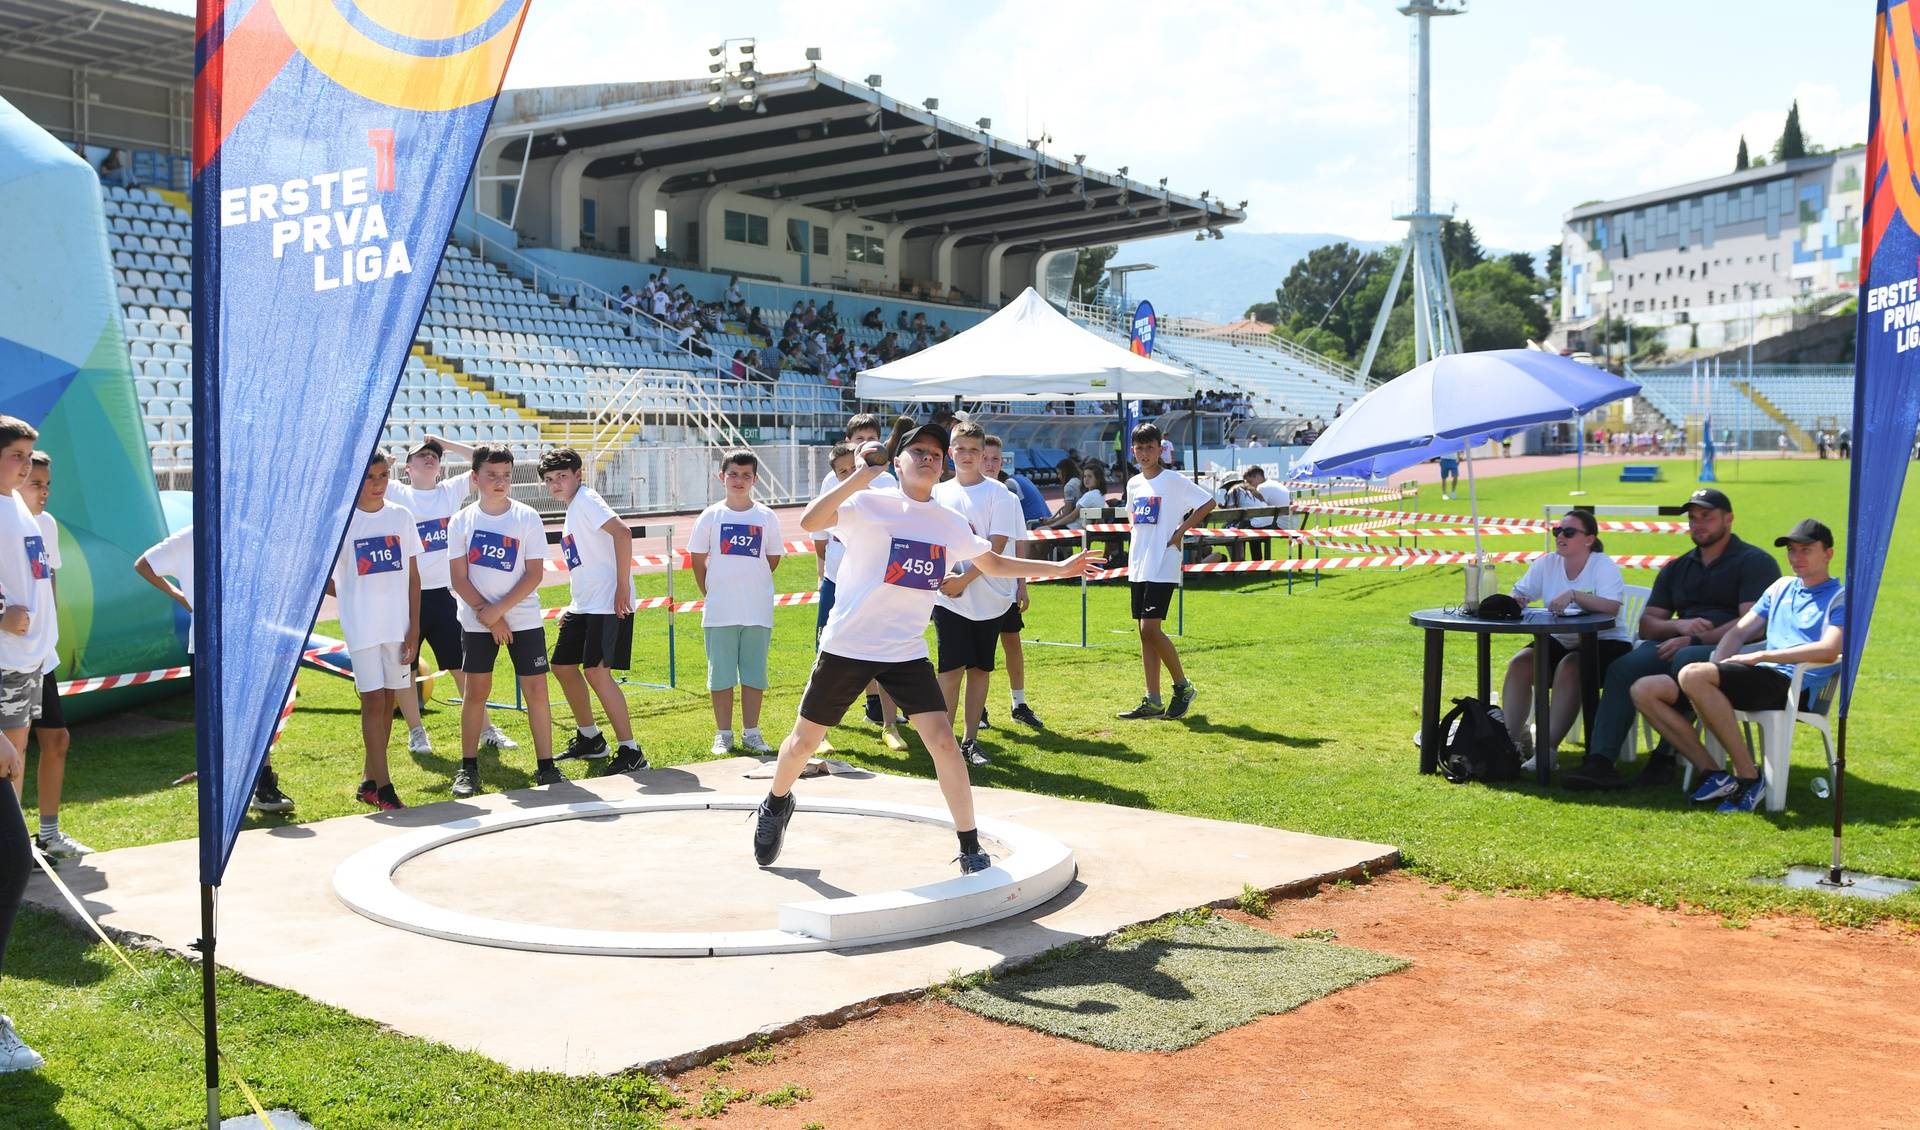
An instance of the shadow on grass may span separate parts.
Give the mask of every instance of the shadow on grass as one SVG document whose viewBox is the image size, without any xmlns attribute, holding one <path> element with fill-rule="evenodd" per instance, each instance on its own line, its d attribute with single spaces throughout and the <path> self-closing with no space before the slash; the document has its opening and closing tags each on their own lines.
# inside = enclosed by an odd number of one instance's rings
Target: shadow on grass
<svg viewBox="0 0 1920 1130">
<path fill-rule="evenodd" d="M 1565 768 L 1557 773 L 1555 783 L 1543 789 L 1535 783 L 1530 773 L 1524 780 L 1481 784 L 1496 790 L 1536 796 L 1555 803 L 1579 807 L 1713 812 L 1714 804 L 1693 804 L 1680 788 L 1678 774 L 1670 784 L 1644 787 L 1625 787 L 1595 791 L 1571 791 L 1561 783 Z M 1884 784 L 1850 771 L 1845 777 L 1846 825 L 1895 828 L 1911 826 L 1913 812 L 1920 807 L 1920 790 Z M 1790 778 L 1786 809 L 1775 814 L 1762 810 L 1752 814 L 1785 831 L 1832 825 L 1832 801 L 1814 798 L 1808 788 L 1814 772 L 1799 771 Z"/>
<path fill-rule="evenodd" d="M 66 913 L 56 912 L 32 905 L 21 907 L 6 953 L 5 977 L 37 981 L 61 988 L 99 985 L 111 978 L 115 968 L 104 949 L 95 952 L 91 945 L 95 940 L 85 927 Z M 0 1114 L 10 1109 L 0 1103 Z M 0 1124 L 13 1125 L 1 1117 Z M 62 881 L 72 882 L 63 874 Z M 0 1081 L 10 1077 L 0 1074 Z"/>
<path fill-rule="evenodd" d="M 1213 722 L 1203 714 L 1189 716 L 1186 720 L 1176 720 L 1167 725 L 1179 725 L 1184 721 L 1186 729 L 1192 732 L 1225 736 L 1256 743 L 1271 743 L 1299 749 L 1313 749 L 1327 744 L 1330 739 L 1321 737 L 1294 736 L 1237 724 L 1223 724 Z"/>
<path fill-rule="evenodd" d="M 1121 788 L 1089 776 L 1051 771 L 1021 764 L 1002 751 L 990 765 L 970 767 L 971 781 L 977 785 L 1007 788 L 1146 809 L 1154 807 L 1146 794 L 1131 789 Z M 915 744 L 906 752 L 896 754 L 888 750 L 862 751 L 841 750 L 839 756 L 850 756 L 871 767 L 901 775 L 925 778 L 932 776 L 932 758 Z"/>
<path fill-rule="evenodd" d="M 67 1119 L 54 1111 L 65 1092 L 38 1070 L 0 1074 L 0 1112 L 4 1112 L 5 1125 L 23 1130 L 60 1130 L 73 1126 Z M 137 1121 L 130 1118 L 115 1124 L 127 1126 L 140 1126 Z"/>
</svg>

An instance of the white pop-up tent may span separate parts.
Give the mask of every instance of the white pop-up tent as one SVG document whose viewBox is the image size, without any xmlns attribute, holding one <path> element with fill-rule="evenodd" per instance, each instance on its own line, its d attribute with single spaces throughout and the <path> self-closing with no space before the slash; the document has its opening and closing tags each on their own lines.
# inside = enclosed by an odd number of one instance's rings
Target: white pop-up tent
<svg viewBox="0 0 1920 1130">
<path fill-rule="evenodd" d="M 1073 323 L 1029 287 L 1014 301 L 979 324 L 936 346 L 859 374 L 856 389 L 860 399 L 878 401 L 922 401 L 1034 399 L 1185 399 L 1195 392 L 1195 376 L 1188 370 L 1140 356 Z"/>
</svg>

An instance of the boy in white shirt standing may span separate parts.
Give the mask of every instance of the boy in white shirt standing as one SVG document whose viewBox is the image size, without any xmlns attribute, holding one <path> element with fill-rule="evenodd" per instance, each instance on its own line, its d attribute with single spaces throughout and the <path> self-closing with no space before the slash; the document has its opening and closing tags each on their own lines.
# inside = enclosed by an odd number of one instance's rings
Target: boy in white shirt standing
<svg viewBox="0 0 1920 1130">
<path fill-rule="evenodd" d="M 455 798 L 469 797 L 480 791 L 478 752 L 484 738 L 485 708 L 500 647 L 507 647 L 525 702 L 536 753 L 535 785 L 546 786 L 566 780 L 553 762 L 550 708 L 546 678 L 549 668 L 538 592 L 548 554 L 544 525 L 534 509 L 511 498 L 514 461 L 510 448 L 485 445 L 474 448 L 472 473 L 480 498 L 453 515 L 447 534 L 450 587 L 460 602 L 458 613 L 463 630 L 462 665 L 466 674 L 461 717 L 462 762 L 450 789 Z"/>
<path fill-rule="evenodd" d="M 356 502 L 326 590 L 338 600 L 341 629 L 351 658 L 354 684 L 360 697 L 364 751 L 363 779 L 354 794 L 358 800 L 384 812 L 405 808 L 391 783 L 388 758 L 396 699 L 413 691 L 413 662 L 419 646 L 420 579 L 417 565 L 422 545 L 411 513 L 386 498 L 392 469 L 388 457 L 377 450 L 369 460 Z"/>
<path fill-rule="evenodd" d="M 630 669 L 633 628 L 632 533 L 597 492 L 583 483 L 583 459 L 569 447 L 543 454 L 537 468 L 551 496 L 567 505 L 561 547 L 569 572 L 571 601 L 561 619 L 552 657 L 552 668 L 576 721 L 576 733 L 559 759 L 597 759 L 609 757 L 608 743 L 594 722 L 591 692 L 598 697 L 621 748 L 605 772 L 624 773 L 649 767 L 632 731 L 629 708 L 612 671 Z"/>
<path fill-rule="evenodd" d="M 430 433 L 409 454 L 405 464 L 408 482 L 390 482 L 388 498 L 408 511 L 414 519 L 422 547 L 419 566 L 422 587 L 420 617 L 421 641 L 432 650 L 436 667 L 448 671 L 464 700 L 465 682 L 461 651 L 464 630 L 458 616 L 458 603 L 450 588 L 446 535 L 451 517 L 465 502 L 473 489 L 471 471 L 441 479 L 442 464 L 447 453 L 471 459 L 474 448 Z M 409 751 L 420 755 L 434 752 L 421 718 L 420 703 L 416 694 L 397 695 L 399 708 L 409 727 Z M 500 730 L 483 709 L 482 743 L 505 751 L 518 746 Z"/>
<path fill-rule="evenodd" d="M 917 425 L 903 417 L 889 446 L 866 442 L 857 452 L 861 464 L 853 476 L 810 504 L 801 522 L 809 533 L 832 529 L 845 545 L 838 595 L 792 731 L 782 745 L 770 791 L 757 810 L 753 837 L 756 862 L 764 868 L 777 861 L 795 804 L 790 791 L 827 729 L 838 722 L 870 681 L 878 681 L 907 715 L 930 754 L 959 840 L 961 872 L 970 874 L 992 866 L 979 841 L 965 760 L 961 757 L 937 677 L 927 657 L 925 625 L 950 561 L 971 561 L 989 577 L 1072 577 L 1100 566 L 1087 552 L 1056 564 L 994 555 L 987 541 L 969 530 L 965 518 L 931 500 L 949 444 L 946 430 L 935 424 Z M 869 489 L 891 451 L 902 486 L 897 489 Z"/>
<path fill-rule="evenodd" d="M 51 460 L 45 452 L 33 451 L 27 484 L 18 492 L 40 528 L 44 568 L 36 568 L 36 586 L 44 586 L 37 603 L 46 610 L 45 624 L 48 634 L 39 716 L 31 727 L 39 746 L 37 802 L 40 826 L 34 843 L 51 858 L 84 856 L 93 850 L 59 829 L 58 815 L 70 738 L 58 689 L 58 629 L 54 573 L 61 567 L 58 526 L 53 516 L 45 511 L 50 494 Z"/>
<path fill-rule="evenodd" d="M 986 702 L 1002 620 L 1013 600 L 1014 581 L 989 579 L 981 572 L 956 561 L 952 572 L 941 581 L 933 612 L 938 650 L 936 669 L 950 718 L 957 712 L 965 681 L 965 722 L 960 751 L 970 765 L 984 765 L 990 762 L 978 749 L 977 728 Z M 962 515 L 974 533 L 988 540 L 992 552 L 1005 555 L 1016 542 L 1022 527 L 1018 505 L 1006 488 L 985 474 L 985 432 L 979 424 L 965 420 L 951 430 L 949 453 L 956 476 L 934 486 L 931 499 Z"/>
<path fill-rule="evenodd" d="M 764 693 L 768 686 L 767 659 L 773 622 L 774 592 L 773 575 L 780 560 L 777 516 L 750 497 L 757 480 L 758 459 L 748 450 L 728 454 L 719 471 L 727 497 L 705 509 L 695 521 L 688 547 L 695 581 L 706 598 L 702 621 L 708 659 L 708 680 L 717 730 L 710 752 L 724 757 L 733 749 L 732 712 L 735 686 L 740 687 L 741 747 L 759 756 L 777 752 L 764 741 L 759 724 Z"/>
<path fill-rule="evenodd" d="M 1216 506 L 1210 492 L 1162 465 L 1163 435 L 1155 424 L 1141 423 L 1131 433 L 1132 452 L 1140 471 L 1126 483 L 1126 501 L 1131 524 L 1129 570 L 1133 617 L 1138 623 L 1146 693 L 1140 705 L 1117 716 L 1124 719 L 1181 718 L 1187 713 L 1198 692 L 1186 676 L 1173 640 L 1165 633 L 1163 624 L 1182 576 L 1184 538 L 1188 530 L 1199 524 Z M 1160 668 L 1163 662 L 1174 681 L 1171 701 L 1162 706 Z"/>
</svg>

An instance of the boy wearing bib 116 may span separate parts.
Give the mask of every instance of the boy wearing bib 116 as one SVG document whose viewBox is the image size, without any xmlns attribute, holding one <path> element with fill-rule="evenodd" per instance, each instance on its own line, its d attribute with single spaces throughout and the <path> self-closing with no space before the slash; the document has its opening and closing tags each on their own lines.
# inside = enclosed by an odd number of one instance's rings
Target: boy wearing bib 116
<svg viewBox="0 0 1920 1130">
<path fill-rule="evenodd" d="M 740 688 L 742 731 L 740 745 L 753 755 L 773 755 L 760 730 L 761 707 L 768 684 L 767 659 L 773 622 L 774 594 L 773 575 L 780 561 L 779 523 L 772 511 L 752 499 L 751 492 L 757 480 L 758 458 L 748 450 L 727 455 L 719 472 L 727 497 L 705 509 L 696 519 L 688 545 L 695 582 L 705 596 L 703 627 L 708 658 L 708 683 L 717 728 L 711 751 L 714 756 L 728 756 L 733 746 L 732 714 L 735 686 Z"/>
<path fill-rule="evenodd" d="M 472 472 L 481 497 L 453 516 L 447 534 L 450 587 L 460 602 L 458 613 L 463 630 L 462 661 L 466 674 L 461 717 L 462 762 L 450 790 L 457 799 L 480 792 L 478 762 L 494 668 L 500 647 L 507 647 L 525 702 L 537 760 L 534 784 L 551 785 L 565 781 L 553 760 L 546 643 L 538 594 L 548 552 L 544 525 L 534 509 L 511 498 L 514 459 L 510 448 L 481 446 L 474 450 Z"/>
<path fill-rule="evenodd" d="M 961 872 L 975 873 L 992 865 L 979 841 L 965 760 L 961 757 L 938 680 L 928 659 L 925 631 L 936 593 L 952 562 L 968 561 L 989 577 L 1073 577 L 1098 568 L 1101 560 L 1085 552 L 1057 564 L 993 554 L 987 541 L 970 530 L 964 517 L 931 500 L 949 444 L 945 429 L 903 418 L 895 427 L 892 444 L 862 443 L 856 473 L 808 506 L 801 523 L 808 533 L 831 529 L 845 546 L 839 572 L 837 597 L 791 733 L 782 744 L 770 792 L 757 810 L 753 839 L 756 862 L 764 868 L 776 862 L 795 803 L 790 790 L 829 727 L 836 724 L 872 679 L 890 694 L 928 748 L 959 840 Z M 868 490 L 891 453 L 900 488 Z"/>
<path fill-rule="evenodd" d="M 1177 719 L 1185 715 L 1198 693 L 1186 676 L 1174 643 L 1162 626 L 1181 580 L 1183 537 L 1216 507 L 1210 492 L 1162 465 L 1163 435 L 1155 424 L 1142 423 L 1131 433 L 1132 451 L 1140 471 L 1126 483 L 1126 501 L 1131 525 L 1129 571 L 1133 617 L 1138 623 L 1146 693 L 1140 705 L 1117 716 L 1124 719 L 1159 718 Z M 1163 662 L 1174 681 L 1171 701 L 1162 706 L 1160 668 Z"/>
</svg>

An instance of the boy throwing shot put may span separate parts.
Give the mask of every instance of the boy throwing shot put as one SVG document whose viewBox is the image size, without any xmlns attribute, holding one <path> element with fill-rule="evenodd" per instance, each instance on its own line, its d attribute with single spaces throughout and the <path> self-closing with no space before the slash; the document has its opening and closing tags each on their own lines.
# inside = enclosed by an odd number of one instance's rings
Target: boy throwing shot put
<svg viewBox="0 0 1920 1130">
<path fill-rule="evenodd" d="M 936 424 L 917 425 L 903 416 L 889 445 L 862 443 L 856 474 L 810 504 L 801 523 L 810 533 L 831 529 L 844 545 L 836 600 L 792 731 L 782 744 L 771 789 L 756 814 L 753 842 L 755 861 L 764 868 L 776 862 L 795 803 L 790 790 L 827 729 L 838 722 L 871 680 L 890 693 L 929 750 L 959 839 L 961 872 L 975 873 L 992 865 L 980 845 L 965 762 L 956 743 L 940 685 L 928 660 L 924 631 L 936 593 L 952 562 L 966 561 L 990 577 L 1073 577 L 1101 565 L 1087 552 L 1058 563 L 1022 560 L 993 553 L 987 541 L 969 529 L 965 518 L 931 499 L 948 449 L 948 433 Z M 868 490 L 891 454 L 901 487 Z"/>
<path fill-rule="evenodd" d="M 469 797 L 480 791 L 477 754 L 486 730 L 485 704 L 492 688 L 493 671 L 500 647 L 507 647 L 525 702 L 536 753 L 535 785 L 559 784 L 565 779 L 554 763 L 547 675 L 549 669 L 538 592 L 548 552 L 544 527 L 536 511 L 510 497 L 514 461 L 510 448 L 481 446 L 473 451 L 473 473 L 480 498 L 453 515 L 447 535 L 451 589 L 460 602 L 458 613 L 463 630 L 462 663 L 466 674 L 461 717 L 462 762 L 450 789 L 455 798 Z"/>
<path fill-rule="evenodd" d="M 821 577 L 816 640 L 827 624 L 837 593 L 837 570 L 844 548 L 831 533 L 822 531 L 813 537 L 820 560 Z M 897 729 L 898 716 L 896 705 L 876 682 L 865 689 L 866 717 L 881 728 L 883 741 L 892 751 L 901 752 L 907 748 Z M 848 419 L 844 435 L 850 452 L 865 443 L 881 441 L 880 421 L 872 413 L 858 413 Z M 822 481 L 819 496 L 824 496 L 844 481 L 839 474 L 840 460 L 836 456 L 830 460 L 830 472 Z M 898 484 L 892 475 L 883 470 L 867 484 L 870 489 L 895 488 Z"/>
<path fill-rule="evenodd" d="M 1187 531 L 1200 523 L 1216 506 L 1210 492 L 1167 468 L 1162 463 L 1163 435 L 1155 424 L 1142 423 L 1131 432 L 1132 451 L 1140 471 L 1126 483 L 1126 500 L 1131 524 L 1129 570 L 1133 617 L 1138 623 L 1146 693 L 1140 705 L 1117 715 L 1120 719 L 1181 718 L 1187 713 L 1198 692 L 1186 676 L 1173 640 L 1164 631 L 1163 624 L 1181 579 L 1183 541 Z M 1174 681 L 1171 701 L 1162 705 L 1160 668 L 1163 663 Z"/>
<path fill-rule="evenodd" d="M 576 720 L 576 733 L 559 759 L 606 759 L 608 744 L 595 723 L 589 686 L 602 705 L 620 748 L 607 773 L 625 773 L 649 767 L 633 734 L 627 703 L 612 671 L 630 669 L 633 626 L 632 533 L 595 490 L 582 484 L 583 461 L 575 450 L 564 448 L 546 452 L 538 466 L 544 484 L 555 499 L 567 504 L 561 546 L 569 571 L 572 600 L 561 619 L 551 667 Z"/>
<path fill-rule="evenodd" d="M 396 698 L 413 692 L 413 663 L 419 644 L 420 580 L 418 566 L 421 543 L 411 514 L 386 498 L 392 469 L 386 454 L 376 451 L 371 458 L 326 590 L 338 600 L 341 629 L 352 661 L 353 679 L 360 698 L 364 755 L 363 778 L 354 795 L 360 802 L 385 812 L 404 808 L 391 782 L 388 760 Z"/>
<path fill-rule="evenodd" d="M 773 575 L 780 561 L 779 523 L 772 511 L 752 499 L 751 492 L 757 481 L 757 459 L 749 450 L 728 454 L 719 471 L 727 497 L 705 509 L 695 521 L 688 547 L 695 581 L 704 595 L 703 628 L 708 659 L 708 682 L 717 729 L 710 753 L 726 757 L 733 748 L 732 709 L 736 685 L 740 691 L 742 731 L 739 745 L 758 756 L 777 752 L 766 743 L 760 729 L 761 708 L 768 683 L 767 662 L 773 620 L 774 594 Z"/>
</svg>

